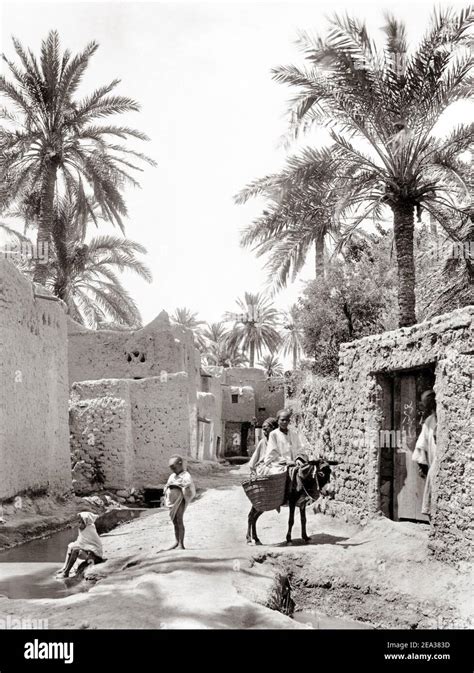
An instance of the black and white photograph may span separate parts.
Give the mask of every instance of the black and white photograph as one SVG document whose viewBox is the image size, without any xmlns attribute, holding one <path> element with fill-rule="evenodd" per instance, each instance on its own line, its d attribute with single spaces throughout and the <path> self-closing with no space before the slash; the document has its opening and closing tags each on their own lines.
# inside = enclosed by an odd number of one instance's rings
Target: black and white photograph
<svg viewBox="0 0 474 673">
<path fill-rule="evenodd" d="M 376 670 L 473 671 L 459 649 L 474 626 L 473 559 L 474 187 L 474 7 L 464 2 L 336 0 L 305 1 L 0 1 L 0 672 L 60 667 L 107 671 L 105 655 L 122 632 L 138 666 L 142 656 L 134 638 L 185 657 L 195 632 L 225 631 L 243 653 L 250 639 L 258 650 L 293 650 L 294 665 L 317 668 L 329 653 L 333 664 L 349 660 L 349 642 L 360 643 L 350 658 L 357 668 L 370 653 Z M 221 662 L 233 664 L 230 650 Z"/>
</svg>

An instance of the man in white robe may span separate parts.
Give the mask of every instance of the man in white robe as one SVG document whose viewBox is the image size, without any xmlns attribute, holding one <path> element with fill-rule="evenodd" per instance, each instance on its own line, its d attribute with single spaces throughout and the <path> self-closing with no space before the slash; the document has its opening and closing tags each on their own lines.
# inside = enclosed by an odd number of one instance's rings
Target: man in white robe
<svg viewBox="0 0 474 673">
<path fill-rule="evenodd" d="M 412 457 L 413 461 L 418 463 L 421 476 L 426 477 L 421 513 L 431 516 L 432 512 L 432 495 L 434 468 L 436 460 L 436 435 L 437 427 L 436 404 L 435 394 L 433 390 L 426 390 L 421 397 L 421 402 L 423 407 L 428 415 L 423 423 L 421 432 L 417 440 Z"/>
<path fill-rule="evenodd" d="M 291 419 L 291 411 L 285 409 L 280 411 L 277 416 L 278 424 L 278 428 L 274 430 L 270 433 L 263 463 L 265 474 L 275 474 L 285 472 L 288 466 L 294 463 L 297 456 L 305 451 L 306 448 L 299 433 L 288 426 Z"/>
</svg>

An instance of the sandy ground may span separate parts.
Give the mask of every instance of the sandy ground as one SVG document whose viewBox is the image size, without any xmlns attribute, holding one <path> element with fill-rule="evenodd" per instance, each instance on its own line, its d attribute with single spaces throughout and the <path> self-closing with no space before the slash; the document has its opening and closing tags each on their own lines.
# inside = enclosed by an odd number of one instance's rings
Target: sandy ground
<svg viewBox="0 0 474 673">
<path fill-rule="evenodd" d="M 240 485 L 245 469 L 227 469 L 194 476 L 200 492 L 186 512 L 186 551 L 162 551 L 173 542 L 172 528 L 166 511 L 160 510 L 117 528 L 103 538 L 106 563 L 95 567 L 89 577 L 97 581 L 87 593 L 75 594 L 59 600 L 13 600 L 0 597 L 0 614 L 48 620 L 48 628 L 308 628 L 308 624 L 293 620 L 278 611 L 284 580 L 289 577 L 296 609 L 317 612 L 319 629 L 334 625 L 334 617 L 360 621 L 376 627 L 452 628 L 469 626 L 471 603 L 471 575 L 468 567 L 459 571 L 428 559 L 426 548 L 428 528 L 422 525 L 393 523 L 385 519 L 375 520 L 362 529 L 309 512 L 307 528 L 312 540 L 307 546 L 297 539 L 295 546 L 284 546 L 288 511 L 264 513 L 259 522 L 259 535 L 264 547 L 248 546 L 245 541 L 246 521 L 249 503 Z M 293 536 L 299 536 L 298 521 Z"/>
</svg>

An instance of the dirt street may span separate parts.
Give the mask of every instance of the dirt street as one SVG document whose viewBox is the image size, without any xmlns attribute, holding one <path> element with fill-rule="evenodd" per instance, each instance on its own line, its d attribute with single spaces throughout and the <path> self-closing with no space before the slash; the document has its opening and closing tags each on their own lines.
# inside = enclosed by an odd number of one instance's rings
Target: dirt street
<svg viewBox="0 0 474 673">
<path fill-rule="evenodd" d="M 428 559 L 426 546 L 428 529 L 422 525 L 394 523 L 385 519 L 375 520 L 362 529 L 308 511 L 308 531 L 311 536 L 310 545 L 301 544 L 298 519 L 294 528 L 295 546 L 284 546 L 288 511 L 264 513 L 259 522 L 259 535 L 264 547 L 248 546 L 245 541 L 246 521 L 249 503 L 240 485 L 245 469 L 222 468 L 206 474 L 194 474 L 199 495 L 186 512 L 186 551 L 161 551 L 173 542 L 173 532 L 166 510 L 160 510 L 117 528 L 102 538 L 107 562 L 89 572 L 92 589 L 57 600 L 48 599 L 14 600 L 0 597 L 0 614 L 18 618 L 47 619 L 50 628 L 309 628 L 309 620 L 297 621 L 279 611 L 288 581 L 296 610 L 315 614 L 312 624 L 320 628 L 334 626 L 336 618 L 359 621 L 374 627 L 449 628 L 470 626 L 470 568 L 455 570 Z M 58 566 L 51 563 L 52 574 Z"/>
</svg>

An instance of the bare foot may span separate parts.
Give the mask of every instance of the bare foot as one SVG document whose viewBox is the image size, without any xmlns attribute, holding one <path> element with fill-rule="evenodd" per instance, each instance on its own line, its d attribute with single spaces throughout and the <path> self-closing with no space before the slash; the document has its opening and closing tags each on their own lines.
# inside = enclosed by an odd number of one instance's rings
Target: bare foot
<svg viewBox="0 0 474 673">
<path fill-rule="evenodd" d="M 164 549 L 161 551 L 170 551 L 175 549 L 178 548 L 179 544 L 177 541 L 175 544 L 174 544 L 170 547 Z"/>
</svg>

